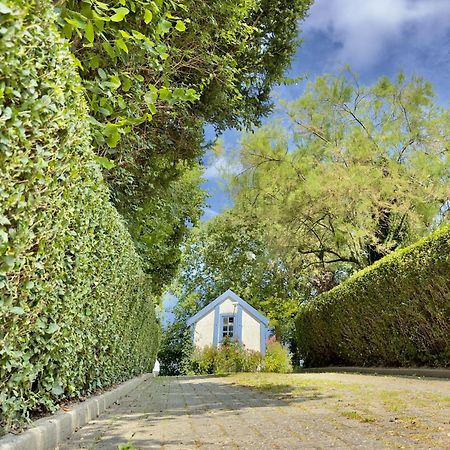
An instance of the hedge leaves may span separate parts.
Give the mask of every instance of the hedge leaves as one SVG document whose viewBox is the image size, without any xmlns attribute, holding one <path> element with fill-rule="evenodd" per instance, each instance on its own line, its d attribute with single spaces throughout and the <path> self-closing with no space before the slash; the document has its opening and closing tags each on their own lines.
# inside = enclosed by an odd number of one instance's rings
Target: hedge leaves
<svg viewBox="0 0 450 450">
<path fill-rule="evenodd" d="M 29 417 L 30 411 L 54 408 L 61 398 L 75 397 L 126 379 L 151 368 L 157 347 L 159 330 L 155 318 L 153 301 L 149 294 L 151 281 L 142 270 L 142 262 L 118 213 L 109 201 L 109 193 L 102 179 L 100 167 L 91 148 L 87 109 L 71 53 L 56 30 L 52 10 L 45 1 L 38 7 L 29 2 L 1 2 L 0 19 L 0 187 L 0 389 L 1 425 L 5 430 Z"/>
<path fill-rule="evenodd" d="M 420 365 L 450 367 L 450 227 L 446 226 L 411 246 L 393 253 L 354 275 L 350 279 L 328 292 L 323 294 L 301 307 L 296 322 L 300 352 L 308 366 L 341 365 L 378 366 L 416 366 Z"/>
</svg>

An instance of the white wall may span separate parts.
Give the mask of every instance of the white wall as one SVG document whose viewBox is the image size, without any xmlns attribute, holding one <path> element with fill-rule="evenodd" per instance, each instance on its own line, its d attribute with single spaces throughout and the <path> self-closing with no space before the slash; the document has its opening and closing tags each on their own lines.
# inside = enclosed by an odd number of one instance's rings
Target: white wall
<svg viewBox="0 0 450 450">
<path fill-rule="evenodd" d="M 227 297 L 219 306 L 219 313 L 222 314 L 235 314 L 237 311 L 237 305 L 233 305 L 232 300 L 228 298 Z"/>
<path fill-rule="evenodd" d="M 261 351 L 261 327 L 265 326 L 242 308 L 242 342 L 247 349 L 258 351 Z M 214 309 L 197 321 L 194 325 L 194 345 L 200 348 L 211 345 L 213 345 L 214 331 L 214 321 L 215 311 Z M 233 304 L 231 299 L 227 298 L 219 306 L 219 314 L 237 314 L 238 310 L 237 306 Z"/>
<path fill-rule="evenodd" d="M 213 344 L 214 320 L 214 309 L 207 314 L 195 323 L 194 334 L 194 345 L 201 348 Z"/>
<path fill-rule="evenodd" d="M 242 312 L 242 342 L 248 350 L 249 349 L 259 351 L 261 351 L 260 334 L 261 326 L 265 326 L 262 324 L 244 310 Z"/>
</svg>

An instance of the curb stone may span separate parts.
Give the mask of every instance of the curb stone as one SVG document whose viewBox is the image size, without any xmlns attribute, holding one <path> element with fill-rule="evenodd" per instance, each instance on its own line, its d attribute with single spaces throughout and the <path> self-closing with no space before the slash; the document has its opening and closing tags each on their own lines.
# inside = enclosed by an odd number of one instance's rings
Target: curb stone
<svg viewBox="0 0 450 450">
<path fill-rule="evenodd" d="M 91 398 L 79 404 L 74 405 L 71 411 L 65 412 L 61 411 L 50 417 L 43 418 L 33 422 L 32 427 L 17 435 L 9 433 L 0 439 L 0 450 L 53 450 L 75 431 L 102 413 L 115 402 L 135 389 L 141 384 L 151 378 L 153 374 L 145 374 L 128 381 L 124 383 L 112 390 Z"/>
<path fill-rule="evenodd" d="M 450 379 L 450 369 L 420 368 L 393 368 L 371 367 L 325 367 L 323 368 L 312 368 L 298 369 L 296 373 L 328 373 L 332 372 L 337 373 L 350 373 L 365 374 L 382 375 L 401 376 L 424 377 Z"/>
</svg>

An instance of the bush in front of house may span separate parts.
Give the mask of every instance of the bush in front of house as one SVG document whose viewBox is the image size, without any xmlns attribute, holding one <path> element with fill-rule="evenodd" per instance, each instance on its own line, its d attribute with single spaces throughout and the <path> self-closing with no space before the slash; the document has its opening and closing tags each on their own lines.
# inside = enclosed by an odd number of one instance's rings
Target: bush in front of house
<svg viewBox="0 0 450 450">
<path fill-rule="evenodd" d="M 59 401 L 87 394 L 152 369 L 158 342 L 159 329 L 150 292 L 151 281 L 142 270 L 142 261 L 120 216 L 112 205 L 92 148 L 87 108 L 73 58 L 66 44 L 55 29 L 51 1 L 3 0 L 0 13 L 0 192 L 0 427 L 6 431 L 28 419 L 31 412 L 55 410 Z"/>
<path fill-rule="evenodd" d="M 287 348 L 285 347 L 273 337 L 266 342 L 266 354 L 265 354 L 263 370 L 266 372 L 283 373 L 290 373 L 293 371 L 292 362 L 292 356 Z"/>
<path fill-rule="evenodd" d="M 429 236 L 406 248 L 396 251 L 369 267 L 355 274 L 342 284 L 302 306 L 296 320 L 299 350 L 307 366 L 344 365 L 373 366 L 421 366 L 450 367 L 450 226 L 445 226 Z"/>
<path fill-rule="evenodd" d="M 227 339 L 218 347 L 210 346 L 206 346 L 202 348 L 196 348 L 190 356 L 190 360 L 188 372 L 190 373 L 203 375 L 208 374 L 220 374 L 240 372 L 255 372 L 260 369 L 263 363 L 263 357 L 261 353 L 256 351 L 247 349 L 240 343 L 234 340 Z"/>
<path fill-rule="evenodd" d="M 292 372 L 291 355 L 288 350 L 273 338 L 267 341 L 265 357 L 259 352 L 245 348 L 242 344 L 237 341 L 229 339 L 224 340 L 219 347 L 209 346 L 201 348 L 196 348 L 190 356 L 190 364 L 189 373 L 202 375 L 211 374 L 220 374 L 242 372 L 255 372 L 260 371 L 280 373 L 288 373 Z"/>
<path fill-rule="evenodd" d="M 238 341 L 227 339 L 218 347 L 215 362 L 215 373 L 252 372 L 256 372 L 261 365 L 262 359 L 261 353 L 253 350 L 247 349 Z"/>
<path fill-rule="evenodd" d="M 206 375 L 215 373 L 215 362 L 217 354 L 217 349 L 212 346 L 206 346 L 202 348 L 195 348 L 190 356 L 190 359 L 187 365 L 187 372 L 190 374 Z"/>
</svg>

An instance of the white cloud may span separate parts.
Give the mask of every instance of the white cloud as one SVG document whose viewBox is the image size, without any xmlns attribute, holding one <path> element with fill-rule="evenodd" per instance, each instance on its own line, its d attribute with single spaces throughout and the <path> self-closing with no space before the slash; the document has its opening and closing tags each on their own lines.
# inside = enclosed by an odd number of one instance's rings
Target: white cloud
<svg viewBox="0 0 450 450">
<path fill-rule="evenodd" d="M 338 46 L 335 57 L 341 63 L 348 63 L 356 69 L 366 68 L 376 63 L 390 45 L 404 39 L 412 40 L 419 46 L 424 48 L 437 42 L 450 28 L 450 0 L 317 0 L 310 11 L 310 15 L 302 26 L 306 39 L 309 31 L 320 31 L 327 34 Z"/>
<path fill-rule="evenodd" d="M 241 169 L 239 162 L 231 160 L 226 156 L 220 156 L 215 159 L 211 164 L 207 166 L 204 172 L 204 177 L 208 180 L 215 180 L 222 179 L 224 174 L 237 174 Z"/>
<path fill-rule="evenodd" d="M 222 156 L 217 158 L 208 166 L 207 166 L 204 172 L 204 177 L 209 180 L 221 178 L 223 171 L 227 169 L 227 162 L 226 157 Z"/>
</svg>

